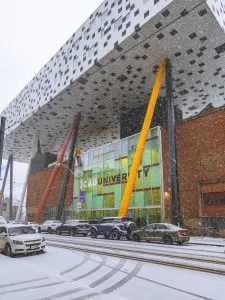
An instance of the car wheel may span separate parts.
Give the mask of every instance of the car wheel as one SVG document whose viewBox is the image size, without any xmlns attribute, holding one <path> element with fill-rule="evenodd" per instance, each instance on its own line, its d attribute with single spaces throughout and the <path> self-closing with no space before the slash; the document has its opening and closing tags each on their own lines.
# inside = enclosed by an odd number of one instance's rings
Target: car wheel
<svg viewBox="0 0 225 300">
<path fill-rule="evenodd" d="M 132 237 L 132 241 L 137 242 L 141 241 L 140 240 L 140 237 L 136 234 L 135 233 Z"/>
<path fill-rule="evenodd" d="M 130 232 L 134 231 L 135 229 L 135 225 L 133 224 L 132 223 L 129 227 Z"/>
<path fill-rule="evenodd" d="M 92 229 L 90 233 L 92 239 L 93 238 L 97 238 L 97 233 L 95 229 Z"/>
<path fill-rule="evenodd" d="M 49 235 L 50 234 L 52 233 L 52 229 L 49 227 L 47 231 L 48 231 Z"/>
<path fill-rule="evenodd" d="M 60 229 L 58 228 L 57 227 L 56 234 L 58 235 L 62 234 L 61 233 Z"/>
<path fill-rule="evenodd" d="M 14 256 L 12 252 L 10 244 L 6 244 L 6 246 L 4 250 L 4 253 L 7 255 L 5 256 L 12 257 Z"/>
<path fill-rule="evenodd" d="M 163 237 L 163 241 L 165 244 L 169 244 L 170 246 L 173 242 L 171 236 L 166 235 L 166 236 Z"/>
<path fill-rule="evenodd" d="M 119 234 L 118 230 L 113 230 L 111 234 L 112 239 L 115 240 L 119 240 L 120 238 L 120 232 Z"/>
</svg>

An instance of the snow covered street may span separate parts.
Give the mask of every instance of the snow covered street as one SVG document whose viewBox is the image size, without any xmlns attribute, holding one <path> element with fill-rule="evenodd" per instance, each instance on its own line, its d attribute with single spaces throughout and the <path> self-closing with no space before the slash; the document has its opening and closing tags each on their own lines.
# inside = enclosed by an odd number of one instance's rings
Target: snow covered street
<svg viewBox="0 0 225 300">
<path fill-rule="evenodd" d="M 211 299 L 220 300 L 224 299 L 224 291 L 225 277 L 223 276 L 188 270 L 164 266 L 95 254 L 50 247 L 48 246 L 44 254 L 14 258 L 9 258 L 0 254 L 0 259 L 1 269 L 5 275 L 1 276 L 0 291 L 0 299 L 9 300 L 20 299 L 25 300 L 36 299 L 40 300 L 55 299 L 94 299 L 130 299 L 173 300 L 188 299 Z"/>
</svg>

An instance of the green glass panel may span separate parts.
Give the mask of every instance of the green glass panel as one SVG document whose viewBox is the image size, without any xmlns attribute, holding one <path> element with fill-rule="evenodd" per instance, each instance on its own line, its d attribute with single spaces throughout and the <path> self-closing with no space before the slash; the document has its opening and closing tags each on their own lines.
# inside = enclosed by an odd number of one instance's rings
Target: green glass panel
<svg viewBox="0 0 225 300">
<path fill-rule="evenodd" d="M 161 203 L 161 190 L 159 189 L 151 191 L 153 192 L 153 199 L 154 205 L 160 205 Z"/>
<path fill-rule="evenodd" d="M 98 200 L 97 195 L 93 195 L 92 200 L 92 207 L 89 208 L 99 208 L 97 206 L 97 202 Z"/>
<path fill-rule="evenodd" d="M 141 207 L 144 206 L 144 192 L 142 191 L 138 191 L 140 192 L 136 192 L 135 195 L 135 203 L 137 207 Z"/>
<path fill-rule="evenodd" d="M 114 185 L 114 195 L 115 207 L 118 208 L 120 207 L 121 201 L 122 200 L 121 195 L 121 185 Z"/>
<path fill-rule="evenodd" d="M 155 166 L 151 168 L 152 178 L 152 187 L 160 187 L 161 182 L 160 173 L 160 166 Z"/>
</svg>

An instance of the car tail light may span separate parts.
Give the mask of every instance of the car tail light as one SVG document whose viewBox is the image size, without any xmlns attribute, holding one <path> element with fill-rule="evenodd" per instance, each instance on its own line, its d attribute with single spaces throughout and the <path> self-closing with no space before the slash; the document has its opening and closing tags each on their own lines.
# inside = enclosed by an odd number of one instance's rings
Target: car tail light
<svg viewBox="0 0 225 300">
<path fill-rule="evenodd" d="M 183 233 L 183 232 L 179 230 L 178 233 L 178 235 L 182 235 Z"/>
</svg>

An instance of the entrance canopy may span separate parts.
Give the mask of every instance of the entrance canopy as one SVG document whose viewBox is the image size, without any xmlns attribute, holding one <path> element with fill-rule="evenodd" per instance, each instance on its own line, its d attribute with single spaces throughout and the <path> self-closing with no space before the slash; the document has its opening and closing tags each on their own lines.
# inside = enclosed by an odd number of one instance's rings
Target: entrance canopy
<svg viewBox="0 0 225 300">
<path fill-rule="evenodd" d="M 14 153 L 14 159 L 21 162 L 28 162 L 34 142 L 39 137 L 43 151 L 58 153 L 72 122 L 74 114 L 81 110 L 82 120 L 79 135 L 79 146 L 81 150 L 86 151 L 114 141 L 120 139 L 120 123 L 121 115 L 146 103 L 149 98 L 159 64 L 165 58 L 170 58 L 173 68 L 173 84 L 175 105 L 182 111 L 183 119 L 189 118 L 197 115 L 208 106 L 215 107 L 222 107 L 225 103 L 225 71 L 223 67 L 225 63 L 225 55 L 224 10 L 223 1 L 181 0 L 140 0 L 134 1 L 112 0 L 105 1 L 31 81 L 1 114 L 7 118 L 4 154 L 5 159 L 10 153 Z M 160 93 L 161 98 L 165 96 L 165 87 L 163 83 Z"/>
</svg>

